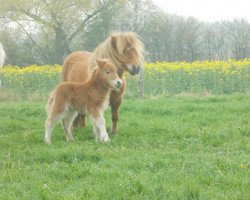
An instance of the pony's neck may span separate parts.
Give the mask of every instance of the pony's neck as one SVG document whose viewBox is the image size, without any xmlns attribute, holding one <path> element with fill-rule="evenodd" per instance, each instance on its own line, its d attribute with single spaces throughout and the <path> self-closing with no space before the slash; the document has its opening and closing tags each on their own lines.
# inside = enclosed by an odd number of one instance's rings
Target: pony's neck
<svg viewBox="0 0 250 200">
<path fill-rule="evenodd" d="M 96 68 L 93 73 L 92 76 L 89 81 L 90 85 L 92 85 L 97 91 L 98 89 L 98 93 L 102 93 L 104 94 L 108 93 L 111 89 L 109 85 L 106 80 L 104 80 L 102 76 L 99 68 Z"/>
<path fill-rule="evenodd" d="M 114 47 L 112 47 L 110 42 L 108 38 L 107 40 L 100 44 L 94 51 L 92 56 L 90 60 L 89 67 L 89 69 L 93 70 L 97 66 L 96 63 L 96 59 L 100 59 L 105 58 L 109 59 L 116 67 L 117 69 L 117 73 L 120 78 L 122 78 L 124 73 L 123 64 L 119 57 L 118 57 L 116 52 L 111 50 Z"/>
</svg>

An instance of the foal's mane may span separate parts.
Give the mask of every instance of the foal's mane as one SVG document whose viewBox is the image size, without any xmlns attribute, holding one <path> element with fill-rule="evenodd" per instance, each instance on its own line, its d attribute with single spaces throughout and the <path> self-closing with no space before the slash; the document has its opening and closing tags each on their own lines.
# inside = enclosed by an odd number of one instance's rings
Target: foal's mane
<svg viewBox="0 0 250 200">
<path fill-rule="evenodd" d="M 129 62 L 127 57 L 124 54 L 124 49 L 128 47 L 128 45 L 131 45 L 136 51 L 137 52 L 136 57 L 137 63 L 140 64 L 143 62 L 143 54 L 142 56 L 143 49 L 143 45 L 139 37 L 136 33 L 132 32 L 115 32 L 117 33 L 113 33 L 95 49 L 89 63 L 89 70 L 93 70 L 97 65 L 96 64 L 96 59 L 100 59 L 105 58 L 109 59 L 118 69 L 123 70 L 122 65 L 123 67 L 123 63 Z M 115 45 L 114 44 L 114 40 L 116 40 Z"/>
</svg>

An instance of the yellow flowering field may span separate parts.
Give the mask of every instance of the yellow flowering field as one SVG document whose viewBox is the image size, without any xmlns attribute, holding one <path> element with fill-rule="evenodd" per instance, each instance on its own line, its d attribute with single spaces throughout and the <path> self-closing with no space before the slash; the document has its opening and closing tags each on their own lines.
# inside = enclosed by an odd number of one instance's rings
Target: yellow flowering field
<svg viewBox="0 0 250 200">
<path fill-rule="evenodd" d="M 247 59 L 239 61 L 233 60 L 232 59 L 227 61 L 197 61 L 189 63 L 187 62 L 165 62 L 145 63 L 144 67 L 145 71 L 144 75 L 145 93 L 149 93 L 155 95 L 163 93 L 173 94 L 186 93 L 197 93 L 210 92 L 216 94 L 227 94 L 239 92 L 248 92 L 250 88 L 250 59 Z"/>
<path fill-rule="evenodd" d="M 38 65 L 32 65 L 27 67 L 22 68 L 17 66 L 6 66 L 0 69 L 0 73 L 1 87 L 5 90 L 14 92 L 15 96 L 22 98 L 28 97 L 34 94 L 43 96 L 47 96 L 48 92 L 54 88 L 60 81 L 60 73 L 63 67 L 59 65 L 50 66 L 52 65 L 36 66 Z"/>
<path fill-rule="evenodd" d="M 239 61 L 234 60 L 222 61 L 196 61 L 191 63 L 183 62 L 165 62 L 145 63 L 143 77 L 144 83 L 145 95 L 154 95 L 188 93 L 197 93 L 210 92 L 214 94 L 228 94 L 242 92 L 249 92 L 250 88 L 250 59 L 246 59 Z M 37 93 L 46 94 L 60 82 L 60 73 L 63 68 L 59 65 L 47 65 L 41 66 L 34 65 L 23 68 L 16 66 L 7 66 L 1 69 L 0 70 L 1 87 L 5 89 L 11 90 L 23 97 L 35 92 Z M 137 84 L 138 78 L 127 75 L 127 95 L 136 96 L 138 91 Z"/>
<path fill-rule="evenodd" d="M 230 59 L 227 61 L 219 61 L 221 60 L 215 61 L 195 61 L 190 63 L 186 62 L 163 62 L 149 63 L 145 63 L 144 67 L 149 70 L 153 70 L 154 69 L 158 71 L 164 72 L 167 70 L 175 70 L 182 69 L 187 71 L 200 70 L 213 70 L 211 71 L 221 70 L 225 73 L 229 73 L 236 72 L 237 69 L 245 68 L 249 66 L 250 64 L 250 59 L 246 59 L 238 61 L 236 60 Z"/>
</svg>

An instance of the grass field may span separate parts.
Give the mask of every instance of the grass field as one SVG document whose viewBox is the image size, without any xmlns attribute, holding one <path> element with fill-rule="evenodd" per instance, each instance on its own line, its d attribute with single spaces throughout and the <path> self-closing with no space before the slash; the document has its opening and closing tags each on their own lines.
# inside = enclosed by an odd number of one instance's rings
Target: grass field
<svg viewBox="0 0 250 200">
<path fill-rule="evenodd" d="M 89 121 L 85 130 L 76 130 L 74 133 L 76 141 L 70 143 L 66 143 L 62 128 L 58 125 L 53 132 L 52 143 L 51 147 L 43 143 L 44 133 L 44 123 L 45 119 L 44 102 L 0 102 L 0 199 L 154 199 L 243 199 L 250 199 L 249 185 L 250 181 L 249 171 L 250 167 L 249 141 L 250 131 L 250 96 L 246 94 L 216 97 L 175 97 L 148 99 L 143 100 L 133 99 L 125 100 L 120 111 L 119 134 L 112 137 L 110 142 L 106 144 L 95 142 L 91 135 L 91 127 Z M 106 117 L 108 130 L 110 130 L 110 110 L 107 110 Z"/>
</svg>

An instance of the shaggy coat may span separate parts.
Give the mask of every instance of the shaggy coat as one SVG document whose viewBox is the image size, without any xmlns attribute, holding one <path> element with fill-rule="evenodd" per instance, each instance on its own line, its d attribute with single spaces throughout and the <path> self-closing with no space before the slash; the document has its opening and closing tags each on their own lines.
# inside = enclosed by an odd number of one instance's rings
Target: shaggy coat
<svg viewBox="0 0 250 200">
<path fill-rule="evenodd" d="M 48 101 L 47 106 L 47 110 L 48 116 L 46 120 L 45 127 L 45 139 L 46 143 L 51 144 L 51 138 L 52 130 L 57 121 L 62 121 L 62 125 L 64 129 L 67 141 L 73 140 L 73 136 L 71 132 L 73 122 L 78 113 L 85 114 L 89 113 L 92 120 L 93 130 L 96 140 L 108 141 L 109 139 L 105 126 L 105 120 L 103 116 L 104 111 L 108 106 L 110 93 L 112 89 L 115 90 L 119 90 L 122 84 L 122 80 L 118 77 L 116 67 L 111 63 L 107 60 L 103 59 L 101 60 L 97 60 L 98 68 L 95 69 L 91 77 L 87 82 L 83 83 L 70 82 L 66 83 L 66 82 L 60 84 L 56 88 L 52 93 Z"/>
<path fill-rule="evenodd" d="M 93 53 L 82 51 L 75 52 L 71 54 L 65 59 L 61 76 L 61 81 L 64 82 L 70 81 L 79 82 L 84 82 L 90 78 L 93 72 L 96 67 L 95 59 L 107 58 L 117 67 L 117 71 L 120 78 L 122 79 L 123 83 L 119 91 L 112 91 L 110 97 L 110 101 L 109 103 L 111 107 L 112 117 L 112 132 L 116 132 L 117 130 L 118 113 L 120 105 L 121 105 L 126 86 L 126 83 L 124 79 L 124 71 L 128 71 L 131 75 L 135 75 L 139 73 L 143 58 L 142 54 L 143 50 L 143 45 L 138 36 L 138 35 L 132 32 L 125 32 L 123 33 L 113 33 L 103 42 L 95 49 Z M 83 127 L 85 126 L 85 117 L 86 116 L 82 115 L 75 124 L 77 124 Z"/>
</svg>

